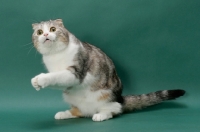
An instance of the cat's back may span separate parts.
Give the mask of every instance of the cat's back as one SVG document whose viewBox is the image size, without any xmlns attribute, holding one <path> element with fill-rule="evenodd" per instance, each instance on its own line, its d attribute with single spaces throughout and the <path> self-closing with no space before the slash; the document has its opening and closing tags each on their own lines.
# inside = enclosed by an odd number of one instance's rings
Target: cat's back
<svg viewBox="0 0 200 132">
<path fill-rule="evenodd" d="M 89 64 L 91 62 L 90 66 L 97 70 L 99 69 L 100 71 L 100 69 L 104 71 L 105 69 L 109 71 L 110 70 L 116 69 L 115 68 L 115 67 L 111 59 L 99 48 L 98 48 L 95 46 L 88 43 L 84 43 L 82 44 L 88 55 L 88 60 Z"/>
<path fill-rule="evenodd" d="M 121 82 L 116 72 L 115 67 L 111 59 L 100 49 L 93 45 L 87 43 L 83 43 L 83 47 L 85 48 L 88 58 L 87 56 L 88 61 L 87 59 L 88 72 L 92 75 L 96 77 L 96 80 L 94 84 L 95 89 L 114 89 L 117 91 L 121 91 L 119 90 L 123 87 L 122 86 Z"/>
</svg>

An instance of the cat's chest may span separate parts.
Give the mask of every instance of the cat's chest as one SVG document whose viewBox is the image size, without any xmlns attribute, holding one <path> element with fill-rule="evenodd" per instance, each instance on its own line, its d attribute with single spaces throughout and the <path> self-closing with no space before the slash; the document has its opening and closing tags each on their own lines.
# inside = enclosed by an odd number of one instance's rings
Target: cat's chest
<svg viewBox="0 0 200 132">
<path fill-rule="evenodd" d="M 63 51 L 56 54 L 49 55 L 47 56 L 43 56 L 43 61 L 45 65 L 49 72 L 55 72 L 65 70 L 68 68 L 66 67 L 73 66 L 74 64 L 74 59 L 76 55 L 76 54 L 78 51 L 77 47 L 76 47 L 72 46 L 74 47 L 70 47 L 67 49 L 63 50 Z"/>
</svg>

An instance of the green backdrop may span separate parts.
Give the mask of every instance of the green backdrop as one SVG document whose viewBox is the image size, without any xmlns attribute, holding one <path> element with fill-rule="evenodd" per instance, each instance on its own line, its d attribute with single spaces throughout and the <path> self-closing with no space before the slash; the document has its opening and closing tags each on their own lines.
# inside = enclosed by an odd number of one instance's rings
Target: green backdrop
<svg viewBox="0 0 200 132">
<path fill-rule="evenodd" d="M 160 131 L 186 132 L 190 131 L 195 132 L 199 131 L 200 113 L 199 97 L 200 91 L 200 51 L 200 0 L 98 0 L 33 0 L 35 1 L 21 0 L 16 1 L 10 0 L 0 0 L 0 84 L 0 131 L 5 132 L 14 131 L 53 131 L 86 132 L 90 131 L 101 132 L 120 132 L 124 131 L 151 132 Z M 163 89 L 173 89 L 180 88 L 187 91 L 186 95 L 174 101 L 171 101 L 139 111 L 123 115 L 108 121 L 102 122 L 94 122 L 89 118 L 72 119 L 59 121 L 54 120 L 54 114 L 58 111 L 67 109 L 69 106 L 62 101 L 61 91 L 49 89 L 45 89 L 38 92 L 32 87 L 30 81 L 32 77 L 42 72 L 46 72 L 41 61 L 41 57 L 32 46 L 31 42 L 32 28 L 31 23 L 58 18 L 62 18 L 66 27 L 81 40 L 95 45 L 103 50 L 114 62 L 124 85 L 124 89 L 123 94 L 141 94 Z"/>
</svg>

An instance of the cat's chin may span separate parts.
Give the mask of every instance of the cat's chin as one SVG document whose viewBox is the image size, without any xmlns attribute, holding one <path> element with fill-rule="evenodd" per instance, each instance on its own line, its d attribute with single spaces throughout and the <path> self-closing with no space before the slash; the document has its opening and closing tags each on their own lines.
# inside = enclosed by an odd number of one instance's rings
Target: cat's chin
<svg viewBox="0 0 200 132">
<path fill-rule="evenodd" d="M 37 49 L 41 54 L 46 55 L 58 53 L 66 49 L 67 47 L 68 46 L 64 43 L 59 41 L 55 41 L 50 40 L 46 41 L 42 43 L 38 43 L 38 46 L 36 47 Z"/>
</svg>

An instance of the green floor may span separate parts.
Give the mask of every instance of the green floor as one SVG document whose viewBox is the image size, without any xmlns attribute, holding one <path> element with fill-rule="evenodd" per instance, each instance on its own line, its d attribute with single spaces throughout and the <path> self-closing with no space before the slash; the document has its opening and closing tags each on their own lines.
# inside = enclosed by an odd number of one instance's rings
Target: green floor
<svg viewBox="0 0 200 132">
<path fill-rule="evenodd" d="M 108 132 L 113 131 L 117 132 L 130 131 L 153 132 L 157 131 L 176 132 L 198 132 L 200 128 L 199 124 L 200 118 L 199 108 L 195 106 L 194 102 L 190 102 L 186 99 L 193 98 L 188 95 L 175 101 L 171 101 L 142 110 L 127 114 L 122 115 L 110 120 L 102 122 L 94 122 L 89 118 L 84 118 L 64 120 L 54 120 L 53 115 L 58 111 L 67 109 L 64 103 L 59 96 L 59 92 L 53 92 L 50 90 L 46 90 L 40 91 L 41 93 L 31 90 L 32 94 L 28 93 L 28 95 L 23 95 L 17 97 L 12 93 L 13 98 L 4 102 L 12 102 L 9 104 L 3 104 L 4 107 L 7 106 L 7 108 L 1 109 L 0 117 L 1 117 L 0 131 L 4 131 L 8 132 L 13 131 L 13 132 L 18 131 L 50 131 L 54 132 L 63 131 L 69 131 L 73 132 L 82 131 L 89 132 L 87 131 L 104 132 Z M 193 105 L 190 104 L 193 103 Z"/>
<path fill-rule="evenodd" d="M 77 132 L 86 132 L 90 131 L 99 132 L 160 132 L 199 132 L 200 128 L 200 95 L 200 14 L 200 0 L 194 0 L 190 1 L 186 0 L 127 0 L 123 1 L 119 0 L 86 0 L 82 1 L 66 0 L 38 0 L 32 1 L 22 0 L 18 1 L 4 0 L 0 0 L 0 66 L 1 70 L 0 75 L 0 132 L 47 131 L 58 132 L 62 131 Z M 83 41 L 91 43 L 101 48 L 107 55 L 111 57 L 115 64 L 119 75 L 124 85 L 124 90 L 123 94 L 141 94 L 163 89 L 182 89 L 186 90 L 186 95 L 176 100 L 167 102 L 132 113 L 122 115 L 110 120 L 102 122 L 94 122 L 89 118 L 72 119 L 59 121 L 54 120 L 54 114 L 59 111 L 68 109 L 68 105 L 63 102 L 60 90 L 45 89 L 38 92 L 32 87 L 30 81 L 32 77 L 42 72 L 46 72 L 42 64 L 40 56 L 31 45 L 32 23 L 56 18 L 62 18 L 67 28 L 79 38 Z"/>
<path fill-rule="evenodd" d="M 127 114 L 108 121 L 102 122 L 93 122 L 91 119 L 87 118 L 73 119 L 57 121 L 51 117 L 54 113 L 50 111 L 55 111 L 55 108 L 48 111 L 44 109 L 43 110 L 39 109 L 34 109 L 25 111 L 25 109 L 19 111 L 19 110 L 7 112 L 7 116 L 1 114 L 1 127 L 1 131 L 42 131 L 48 131 L 55 132 L 62 131 L 81 132 L 85 131 L 86 132 L 90 131 L 99 132 L 109 132 L 113 131 L 117 132 L 130 131 L 153 132 L 157 131 L 178 132 L 187 132 L 191 131 L 194 132 L 198 132 L 200 128 L 199 125 L 199 110 L 190 110 L 182 108 L 170 108 L 165 110 L 158 107 L 154 107 L 160 110 L 151 109 L 147 111 L 144 111 L 133 114 Z"/>
</svg>

